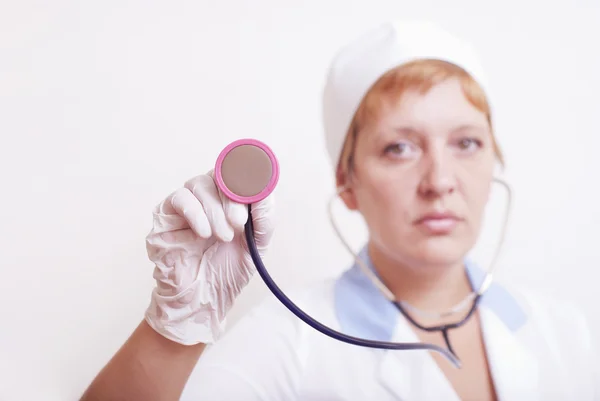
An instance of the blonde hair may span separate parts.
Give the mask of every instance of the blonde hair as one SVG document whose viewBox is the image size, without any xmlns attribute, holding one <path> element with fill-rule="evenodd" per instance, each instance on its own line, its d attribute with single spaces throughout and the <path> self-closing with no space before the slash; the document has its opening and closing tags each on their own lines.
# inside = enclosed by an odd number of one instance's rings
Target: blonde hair
<svg viewBox="0 0 600 401">
<path fill-rule="evenodd" d="M 464 93 L 467 99 L 473 106 L 486 115 L 489 124 L 492 128 L 491 109 L 486 96 L 480 85 L 462 68 L 454 64 L 440 60 L 427 59 L 410 62 L 389 71 L 380 78 L 371 88 L 365 96 L 359 106 L 350 125 L 342 150 L 338 167 L 338 174 L 348 174 L 353 169 L 353 158 L 355 145 L 358 132 L 370 121 L 377 117 L 381 111 L 383 103 L 397 101 L 408 90 L 415 90 L 422 94 L 426 93 L 433 86 L 451 78 L 457 78 L 460 82 Z M 493 128 L 492 133 L 493 146 L 496 157 L 500 164 L 504 166 L 504 159 L 501 151 L 493 134 Z"/>
</svg>

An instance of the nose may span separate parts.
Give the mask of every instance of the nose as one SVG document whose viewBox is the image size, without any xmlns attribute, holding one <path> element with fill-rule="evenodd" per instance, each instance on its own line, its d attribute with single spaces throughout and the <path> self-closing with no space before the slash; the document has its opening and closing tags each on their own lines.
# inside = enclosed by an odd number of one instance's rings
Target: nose
<svg viewBox="0 0 600 401">
<path fill-rule="evenodd" d="M 422 159 L 424 165 L 422 178 L 419 187 L 419 191 L 421 195 L 427 198 L 437 198 L 454 192 L 456 188 L 456 182 L 455 173 L 452 165 L 452 161 L 445 155 L 443 151 L 439 151 L 431 154 Z"/>
</svg>

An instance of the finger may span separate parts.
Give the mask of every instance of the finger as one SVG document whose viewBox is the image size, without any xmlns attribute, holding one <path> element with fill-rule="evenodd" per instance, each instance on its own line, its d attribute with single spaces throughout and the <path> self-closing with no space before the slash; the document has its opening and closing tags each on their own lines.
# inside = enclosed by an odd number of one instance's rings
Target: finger
<svg viewBox="0 0 600 401">
<path fill-rule="evenodd" d="M 149 235 L 169 232 L 186 229 L 190 228 L 189 224 L 186 219 L 178 214 L 175 210 L 172 204 L 172 199 L 175 193 L 171 193 L 170 195 L 154 207 L 152 215 L 153 215 L 153 220 L 152 229 Z"/>
<path fill-rule="evenodd" d="M 232 240 L 234 235 L 234 230 L 227 221 L 221 200 L 218 193 L 217 187 L 211 176 L 207 175 L 201 175 L 185 183 L 185 187 L 199 200 L 203 207 L 205 214 L 209 221 L 214 235 L 223 241 L 228 242 Z"/>
<path fill-rule="evenodd" d="M 193 195 L 191 191 L 186 188 L 179 188 L 173 195 L 170 202 L 175 212 L 184 218 L 188 223 L 191 229 L 199 236 L 203 238 L 210 238 L 212 234 L 211 226 L 203 207 L 197 198 Z"/>
</svg>

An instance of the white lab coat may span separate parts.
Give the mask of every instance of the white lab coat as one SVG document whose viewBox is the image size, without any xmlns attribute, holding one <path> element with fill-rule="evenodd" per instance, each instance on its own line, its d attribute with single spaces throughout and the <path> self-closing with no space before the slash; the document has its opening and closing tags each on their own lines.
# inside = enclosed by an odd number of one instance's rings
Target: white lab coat
<svg viewBox="0 0 600 401">
<path fill-rule="evenodd" d="M 274 299 L 270 299 L 239 321 L 226 336 L 205 352 L 190 378 L 181 399 L 185 401 L 309 401 L 326 400 L 362 401 L 367 400 L 390 401 L 460 400 L 451 385 L 427 351 L 404 351 L 368 349 L 339 342 L 321 334 L 298 319 Z M 483 335 L 494 384 L 500 401 L 585 401 L 600 400 L 591 336 L 582 313 L 572 305 L 541 297 L 510 291 L 495 283 L 488 291 L 479 306 Z M 295 303 L 318 320 L 339 331 L 371 339 L 401 342 L 419 341 L 410 325 L 355 266 L 338 278 L 290 295 Z M 482 271 L 468 262 L 467 269 L 473 285 L 477 285 L 484 275 Z M 364 249 L 360 256 L 369 259 Z"/>
</svg>

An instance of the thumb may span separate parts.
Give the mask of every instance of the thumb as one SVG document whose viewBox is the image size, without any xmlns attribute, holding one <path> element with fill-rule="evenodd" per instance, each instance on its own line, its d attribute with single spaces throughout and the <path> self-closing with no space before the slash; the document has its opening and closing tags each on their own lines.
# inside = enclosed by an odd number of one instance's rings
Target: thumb
<svg viewBox="0 0 600 401">
<path fill-rule="evenodd" d="M 255 238 L 257 247 L 260 248 L 265 249 L 269 244 L 274 231 L 274 197 L 272 193 L 268 197 L 261 201 L 251 205 L 251 211 Z"/>
<path fill-rule="evenodd" d="M 259 249 L 264 249 L 269 245 L 274 229 L 273 219 L 274 205 L 274 197 L 272 193 L 264 199 L 251 205 L 251 209 L 255 240 L 256 244 Z M 243 230 L 248 218 L 248 206 L 231 200 L 218 188 L 215 181 L 221 201 L 225 215 L 229 223 L 237 230 Z M 214 175 L 214 170 L 210 170 L 207 174 L 215 180 Z"/>
<path fill-rule="evenodd" d="M 215 184 L 221 203 L 225 216 L 230 225 L 234 228 L 235 231 L 239 231 L 243 230 L 243 228 L 248 218 L 247 206 L 243 204 L 234 201 L 227 197 L 220 189 L 216 183 L 216 180 L 214 176 L 214 169 L 208 172 L 207 175 L 211 177 Z"/>
</svg>

